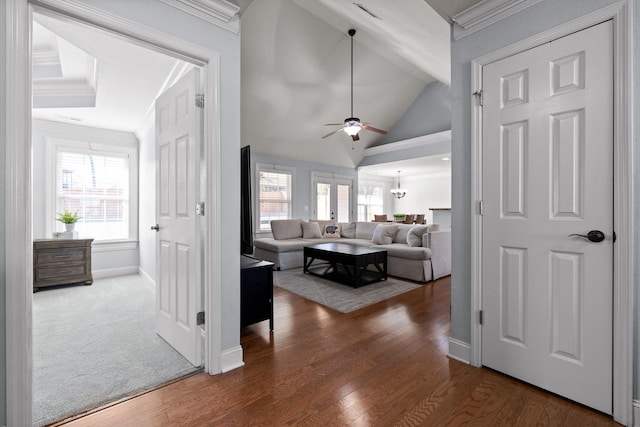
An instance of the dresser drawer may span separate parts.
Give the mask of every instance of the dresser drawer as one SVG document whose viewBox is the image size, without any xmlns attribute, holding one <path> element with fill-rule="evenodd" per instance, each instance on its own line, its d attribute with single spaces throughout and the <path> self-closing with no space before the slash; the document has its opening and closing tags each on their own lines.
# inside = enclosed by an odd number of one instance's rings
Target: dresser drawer
<svg viewBox="0 0 640 427">
<path fill-rule="evenodd" d="M 59 279 L 63 281 L 73 280 L 73 276 L 77 276 L 79 281 L 84 281 L 88 275 L 87 266 L 82 264 L 72 265 L 57 266 L 46 268 L 40 267 L 34 270 L 35 276 L 34 278 L 36 281 L 52 279 Z"/>
<path fill-rule="evenodd" d="M 43 266 L 47 264 L 65 262 L 82 262 L 86 260 L 90 250 L 83 248 L 68 248 L 70 249 L 58 250 L 37 250 L 34 254 L 34 265 Z"/>
</svg>

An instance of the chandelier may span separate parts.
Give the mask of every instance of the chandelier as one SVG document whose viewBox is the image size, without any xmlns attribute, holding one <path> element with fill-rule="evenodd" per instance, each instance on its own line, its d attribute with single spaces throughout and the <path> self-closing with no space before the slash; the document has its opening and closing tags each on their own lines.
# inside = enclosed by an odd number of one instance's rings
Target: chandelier
<svg viewBox="0 0 640 427">
<path fill-rule="evenodd" d="M 398 171 L 398 173 L 397 188 L 393 188 L 390 190 L 392 194 L 392 196 L 398 199 L 404 198 L 406 194 L 406 190 L 401 189 L 400 186 L 400 172 L 402 171 Z"/>
</svg>

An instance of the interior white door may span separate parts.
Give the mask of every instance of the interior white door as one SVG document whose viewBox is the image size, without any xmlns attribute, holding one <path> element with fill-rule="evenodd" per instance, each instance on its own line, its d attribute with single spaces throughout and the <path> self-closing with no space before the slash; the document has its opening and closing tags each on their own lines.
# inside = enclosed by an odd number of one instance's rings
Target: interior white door
<svg viewBox="0 0 640 427">
<path fill-rule="evenodd" d="M 200 224 L 195 207 L 200 191 L 200 137 L 201 119 L 195 105 L 196 91 L 199 86 L 199 69 L 195 68 L 156 99 L 156 215 L 157 219 L 156 256 L 157 261 L 156 282 L 156 332 L 195 366 L 201 365 L 201 329 L 197 324 L 197 312 L 201 305 Z"/>
<path fill-rule="evenodd" d="M 483 238 L 482 287 L 482 364 L 609 414 L 612 410 L 613 166 L 613 26 L 609 21 L 486 66 L 483 70 L 483 139 L 482 158 L 484 211 L 482 233 Z M 593 242 L 577 235 L 585 235 L 591 230 L 602 230 L 606 238 L 601 242 Z"/>
</svg>

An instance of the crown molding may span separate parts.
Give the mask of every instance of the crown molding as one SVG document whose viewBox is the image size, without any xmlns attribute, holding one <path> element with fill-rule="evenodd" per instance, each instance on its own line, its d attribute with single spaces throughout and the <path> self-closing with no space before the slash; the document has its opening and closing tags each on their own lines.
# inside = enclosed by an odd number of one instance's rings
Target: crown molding
<svg viewBox="0 0 640 427">
<path fill-rule="evenodd" d="M 461 12 L 453 17 L 453 36 L 454 40 L 458 40 L 508 17 L 541 1 L 542 0 L 485 0 Z"/>
<path fill-rule="evenodd" d="M 182 11 L 220 27 L 235 34 L 239 34 L 239 7 L 225 0 L 160 0 L 163 2 Z"/>
<path fill-rule="evenodd" d="M 391 143 L 381 145 L 364 149 L 364 157 L 403 150 L 427 145 L 435 143 L 450 141 L 451 139 L 451 130 L 440 132 L 413 138 Z"/>
</svg>

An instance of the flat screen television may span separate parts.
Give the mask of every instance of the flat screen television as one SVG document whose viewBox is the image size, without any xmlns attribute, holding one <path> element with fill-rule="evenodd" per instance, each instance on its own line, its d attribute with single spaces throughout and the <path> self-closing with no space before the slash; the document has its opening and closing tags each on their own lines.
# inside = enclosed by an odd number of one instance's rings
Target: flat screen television
<svg viewBox="0 0 640 427">
<path fill-rule="evenodd" d="M 241 147 L 241 165 L 240 169 L 241 175 L 241 254 L 253 254 L 253 233 L 252 210 L 251 183 L 251 165 L 250 146 Z"/>
</svg>

